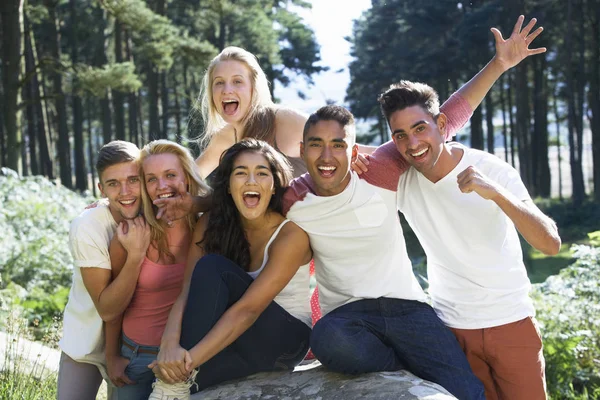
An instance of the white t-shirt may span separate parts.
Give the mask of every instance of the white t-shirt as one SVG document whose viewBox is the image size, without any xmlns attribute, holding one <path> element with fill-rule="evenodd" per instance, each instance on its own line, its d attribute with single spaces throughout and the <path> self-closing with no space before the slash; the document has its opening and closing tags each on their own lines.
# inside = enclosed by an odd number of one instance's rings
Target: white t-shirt
<svg viewBox="0 0 600 400">
<path fill-rule="evenodd" d="M 521 248 L 517 231 L 513 223 L 493 201 L 484 199 L 474 192 L 466 194 L 458 190 L 457 175 L 469 166 L 474 166 L 485 175 L 505 188 L 520 200 L 531 200 L 529 195 L 516 170 L 498 158 L 488 153 L 472 149 L 454 143 L 450 145 L 464 149 L 462 159 L 452 172 L 434 184 L 412 167 L 400 177 L 397 194 L 399 210 L 404 214 L 426 252 L 430 295 L 435 309 L 439 316 L 448 326 L 463 329 L 477 329 L 497 326 L 513 322 L 535 314 L 532 302 L 528 295 L 530 284 L 523 261 Z"/>
<path fill-rule="evenodd" d="M 105 363 L 103 323 L 87 290 L 84 285 L 81 274 L 81 268 L 93 267 L 111 270 L 109 251 L 109 244 L 118 225 L 115 221 L 106 204 L 98 204 L 97 207 L 86 210 L 72 221 L 70 228 L 70 249 L 75 263 L 71 288 L 68 301 L 64 311 L 63 336 L 59 343 L 61 350 L 74 360 L 98 365 L 103 372 Z"/>
<path fill-rule="evenodd" d="M 351 180 L 343 192 L 334 196 L 317 196 L 312 191 L 313 183 L 308 173 L 294 180 L 286 193 L 286 201 L 290 206 L 287 217 L 301 227 L 308 234 L 313 252 L 320 304 L 323 315 L 343 305 L 357 300 L 383 297 L 425 301 L 426 297 L 413 273 L 396 208 L 396 195 L 394 191 L 373 184 L 352 172 Z M 371 174 L 378 169 L 374 163 L 370 167 Z"/>
<path fill-rule="evenodd" d="M 310 302 L 310 262 L 300 267 L 290 281 L 275 298 L 274 301 L 291 315 L 311 327 L 312 325 Z M 291 222 L 287 218 L 279 226 L 273 234 L 264 249 L 263 262 L 260 268 L 255 271 L 247 272 L 254 280 L 260 274 L 268 262 L 269 258 L 268 249 L 286 223 Z"/>
</svg>

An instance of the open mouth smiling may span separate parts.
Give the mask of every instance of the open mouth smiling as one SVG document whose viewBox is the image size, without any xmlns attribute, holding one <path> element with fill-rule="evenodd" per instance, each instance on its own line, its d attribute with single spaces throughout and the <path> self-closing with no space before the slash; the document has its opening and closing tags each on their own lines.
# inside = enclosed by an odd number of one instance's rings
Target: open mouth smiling
<svg viewBox="0 0 600 400">
<path fill-rule="evenodd" d="M 257 206 L 259 202 L 261 197 L 260 193 L 259 193 L 255 191 L 247 191 L 243 193 L 243 200 L 245 205 L 250 208 L 253 208 Z"/>
<path fill-rule="evenodd" d="M 319 171 L 321 176 L 326 177 L 331 177 L 335 172 L 337 168 L 333 166 L 318 166 L 317 168 Z"/>
<path fill-rule="evenodd" d="M 239 103 L 237 100 L 229 99 L 227 100 L 223 100 L 222 103 L 223 110 L 226 115 L 231 115 L 235 114 L 239 107 Z"/>
</svg>

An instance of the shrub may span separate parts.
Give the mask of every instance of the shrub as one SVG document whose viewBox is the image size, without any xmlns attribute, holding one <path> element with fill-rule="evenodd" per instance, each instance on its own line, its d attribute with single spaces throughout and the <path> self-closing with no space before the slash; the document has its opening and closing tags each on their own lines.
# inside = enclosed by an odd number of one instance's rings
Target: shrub
<svg viewBox="0 0 600 400">
<path fill-rule="evenodd" d="M 557 275 L 549 277 L 543 284 L 535 285 L 532 295 L 537 308 L 537 318 L 542 329 L 548 389 L 553 399 L 600 399 L 600 287 L 598 279 L 600 275 L 600 232 L 590 233 L 591 245 L 573 245 L 574 255 L 577 261 L 572 265 L 564 269 Z"/>
<path fill-rule="evenodd" d="M 38 321 L 43 325 L 51 323 L 52 319 L 62 309 L 66 294 L 64 288 L 70 288 L 73 263 L 68 244 L 68 233 L 71 220 L 80 213 L 92 199 L 83 197 L 63 187 L 59 187 L 43 177 L 20 177 L 13 171 L 3 168 L 0 173 L 0 253 L 0 290 L 5 289 L 12 283 L 26 290 L 27 295 L 19 297 L 19 302 L 24 301 L 39 316 Z M 0 305 L 13 301 L 7 297 L 15 291 L 0 291 Z M 44 293 L 52 294 L 47 301 Z M 35 316 L 31 315 L 33 321 Z"/>
</svg>

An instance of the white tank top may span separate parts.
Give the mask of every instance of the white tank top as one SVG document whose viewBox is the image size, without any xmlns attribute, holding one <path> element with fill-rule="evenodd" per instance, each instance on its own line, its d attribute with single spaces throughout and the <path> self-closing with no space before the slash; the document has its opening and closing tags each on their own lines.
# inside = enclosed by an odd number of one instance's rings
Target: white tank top
<svg viewBox="0 0 600 400">
<path fill-rule="evenodd" d="M 310 288 L 309 263 L 301 266 L 289 282 L 275 298 L 274 301 L 287 311 L 291 315 L 305 323 L 311 327 Z M 260 268 L 254 271 L 248 273 L 254 280 L 259 275 L 266 265 L 269 259 L 268 250 L 270 246 L 277 236 L 282 228 L 290 220 L 286 219 L 277 228 L 265 246 L 263 258 L 263 262 Z"/>
</svg>

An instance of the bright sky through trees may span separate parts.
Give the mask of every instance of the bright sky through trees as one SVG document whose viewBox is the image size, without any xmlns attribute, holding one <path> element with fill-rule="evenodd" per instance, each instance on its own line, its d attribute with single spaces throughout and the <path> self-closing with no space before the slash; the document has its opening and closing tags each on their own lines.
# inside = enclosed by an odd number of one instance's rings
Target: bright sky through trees
<svg viewBox="0 0 600 400">
<path fill-rule="evenodd" d="M 275 94 L 280 99 L 282 104 L 310 113 L 326 103 L 326 99 L 330 99 L 339 104 L 343 102 L 349 80 L 349 75 L 347 67 L 351 59 L 349 55 L 350 45 L 344 38 L 352 34 L 352 21 L 360 16 L 362 12 L 371 6 L 371 0 L 312 0 L 312 10 L 300 10 L 299 13 L 304 17 L 306 22 L 314 29 L 317 40 L 321 47 L 321 65 L 329 67 L 329 71 L 314 76 L 315 85 L 309 88 L 303 78 L 296 78 L 286 89 L 277 84 Z M 298 89 L 306 94 L 307 98 L 303 100 L 297 96 Z M 343 72 L 337 72 L 342 68 Z"/>
</svg>

